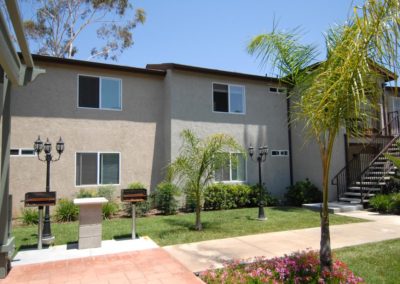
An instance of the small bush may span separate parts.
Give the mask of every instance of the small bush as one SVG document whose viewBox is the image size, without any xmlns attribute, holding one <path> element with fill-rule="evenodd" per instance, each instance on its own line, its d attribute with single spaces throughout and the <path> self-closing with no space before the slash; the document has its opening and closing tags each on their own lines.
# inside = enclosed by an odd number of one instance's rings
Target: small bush
<svg viewBox="0 0 400 284">
<path fill-rule="evenodd" d="M 76 198 L 88 198 L 95 197 L 97 196 L 96 189 L 89 189 L 81 188 L 77 194 Z"/>
<path fill-rule="evenodd" d="M 322 193 L 316 186 L 311 183 L 309 179 L 304 180 L 306 181 L 300 181 L 296 182 L 293 186 L 289 186 L 286 195 L 285 193 L 285 198 L 287 205 L 292 206 L 302 206 L 302 204 L 311 203 L 317 203 L 322 201 Z"/>
<path fill-rule="evenodd" d="M 238 208 L 249 207 L 253 207 L 258 206 L 259 200 L 259 186 L 251 186 L 244 184 L 235 184 L 215 183 L 206 188 L 204 194 L 204 210 L 224 210 Z M 269 206 L 273 206 L 277 204 L 277 200 L 271 196 L 271 194 L 264 188 L 263 200 L 263 204 Z"/>
<path fill-rule="evenodd" d="M 33 208 L 24 208 L 22 211 L 22 217 L 21 215 L 22 223 L 25 225 L 31 225 L 38 224 L 39 216 L 38 210 Z"/>
<path fill-rule="evenodd" d="M 156 191 L 154 196 L 156 208 L 161 211 L 162 214 L 167 215 L 171 215 L 176 213 L 178 207 L 178 203 L 175 197 L 179 195 L 179 188 L 175 185 L 171 183 L 167 182 L 162 182 L 157 186 Z"/>
<path fill-rule="evenodd" d="M 96 196 L 99 197 L 103 197 L 107 199 L 110 202 L 114 201 L 116 188 L 114 186 L 108 185 L 106 186 L 100 186 L 97 190 Z"/>
<path fill-rule="evenodd" d="M 57 222 L 67 222 L 74 221 L 78 218 L 79 210 L 78 206 L 73 203 L 73 201 L 66 199 L 60 199 L 58 202 L 56 207 L 55 218 Z"/>
<path fill-rule="evenodd" d="M 187 192 L 185 195 L 185 211 L 188 212 L 194 212 L 196 207 L 196 202 L 194 194 L 190 192 Z"/>
<path fill-rule="evenodd" d="M 129 184 L 128 187 L 130 189 L 142 189 L 146 188 L 145 185 L 140 182 L 133 182 Z"/>
<path fill-rule="evenodd" d="M 319 253 L 314 251 L 308 251 L 306 252 L 299 252 L 284 256 L 270 259 L 266 259 L 263 257 L 251 261 L 247 260 L 241 261 L 232 261 L 225 264 L 223 268 L 214 270 L 208 270 L 200 274 L 200 278 L 205 282 L 210 284 L 229 283 L 252 283 L 256 284 L 261 283 L 345 283 L 350 284 L 365 283 L 362 278 L 355 276 L 351 270 L 342 262 L 337 260 L 333 262 L 332 272 L 325 272 L 321 273 L 319 262 Z"/>
<path fill-rule="evenodd" d="M 111 218 L 118 212 L 119 208 L 118 204 L 112 201 L 109 201 L 109 202 L 102 205 L 102 213 L 103 219 L 109 219 Z"/>
<path fill-rule="evenodd" d="M 371 198 L 369 202 L 370 206 L 376 211 L 387 214 L 400 214 L 400 193 L 393 193 L 391 194 L 379 194 Z"/>
<path fill-rule="evenodd" d="M 271 193 L 269 192 L 265 186 L 263 186 L 264 193 L 263 194 L 263 205 L 266 206 L 275 206 L 279 205 L 279 201 L 277 198 L 273 197 Z M 258 184 L 256 185 L 251 186 L 251 192 L 249 198 L 250 202 L 249 207 L 255 207 L 259 206 L 259 188 Z"/>
</svg>

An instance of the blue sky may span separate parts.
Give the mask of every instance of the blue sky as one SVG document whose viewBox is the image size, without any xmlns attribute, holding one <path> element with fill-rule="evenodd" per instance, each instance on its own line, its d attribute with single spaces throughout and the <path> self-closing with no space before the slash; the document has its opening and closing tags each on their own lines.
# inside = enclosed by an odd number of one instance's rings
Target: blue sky
<svg viewBox="0 0 400 284">
<path fill-rule="evenodd" d="M 135 45 L 118 58 L 117 64 L 144 67 L 149 63 L 165 63 L 169 62 L 247 73 L 274 76 L 271 70 L 261 69 L 258 61 L 246 52 L 246 46 L 252 37 L 259 34 L 271 31 L 274 19 L 279 22 L 280 29 L 291 29 L 300 26 L 304 32 L 304 42 L 319 45 L 322 59 L 324 54 L 324 39 L 323 34 L 332 24 L 345 22 L 355 3 L 351 0 L 228 0 L 138 0 L 132 2 L 135 7 L 144 8 L 147 14 L 147 20 L 145 24 L 136 28 L 134 32 Z M 78 44 L 80 51 L 75 58 L 86 59 L 89 55 L 89 51 L 96 39 L 92 31 L 80 37 Z M 31 12 L 24 7 L 24 16 Z"/>
</svg>

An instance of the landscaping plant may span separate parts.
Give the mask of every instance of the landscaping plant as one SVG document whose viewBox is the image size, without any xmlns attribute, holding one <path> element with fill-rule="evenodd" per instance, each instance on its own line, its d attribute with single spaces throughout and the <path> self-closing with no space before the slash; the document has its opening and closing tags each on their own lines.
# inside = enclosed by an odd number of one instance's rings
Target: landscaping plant
<svg viewBox="0 0 400 284">
<path fill-rule="evenodd" d="M 57 222 L 68 222 L 77 220 L 78 215 L 79 213 L 79 207 L 73 203 L 74 202 L 68 199 L 60 199 L 57 203 L 54 216 Z"/>
<path fill-rule="evenodd" d="M 161 211 L 162 214 L 166 215 L 170 215 L 175 214 L 178 208 L 178 203 L 176 199 L 176 196 L 178 196 L 180 192 L 178 187 L 175 185 L 171 183 L 167 182 L 162 182 L 157 186 L 154 198 L 155 200 L 155 205 L 157 209 Z"/>
<path fill-rule="evenodd" d="M 328 203 L 330 182 L 329 177 L 333 148 L 341 130 L 345 128 L 348 135 L 357 136 L 363 133 L 363 128 L 367 128 L 369 120 L 374 117 L 382 92 L 379 82 L 380 76 L 375 62 L 398 71 L 399 65 L 397 48 L 399 35 L 400 5 L 399 0 L 365 0 L 364 5 L 354 8 L 354 13 L 345 24 L 329 30 L 326 36 L 326 61 L 316 64 L 317 53 L 315 46 L 302 44 L 297 31 L 291 32 L 284 31 L 280 32 L 275 29 L 270 33 L 257 36 L 249 43 L 248 50 L 251 54 L 256 54 L 264 64 L 269 63 L 280 72 L 281 81 L 289 86 L 289 96 L 292 106 L 291 120 L 295 119 L 302 123 L 309 136 L 313 137 L 318 146 L 322 164 L 322 186 L 323 198 L 321 216 L 320 262 L 323 270 L 332 271 L 332 260 L 330 240 Z"/>
<path fill-rule="evenodd" d="M 322 193 L 315 185 L 311 183 L 309 179 L 304 180 L 306 181 L 297 181 L 294 185 L 287 187 L 288 191 L 285 195 L 285 200 L 287 205 L 292 206 L 302 206 L 302 204 L 311 203 L 318 203 L 322 201 Z"/>
<path fill-rule="evenodd" d="M 376 211 L 387 214 L 400 214 L 400 193 L 392 193 L 390 194 L 379 194 L 371 198 L 369 202 L 370 206 Z"/>
<path fill-rule="evenodd" d="M 39 216 L 38 210 L 35 208 L 23 208 L 22 210 L 21 219 L 23 224 L 26 225 L 31 225 L 38 224 Z"/>
<path fill-rule="evenodd" d="M 219 154 L 233 151 L 242 153 L 243 151 L 239 144 L 231 136 L 224 134 L 215 134 L 202 139 L 198 137 L 190 130 L 187 129 L 182 131 L 181 135 L 183 142 L 179 153 L 175 161 L 170 164 L 168 170 L 168 176 L 169 180 L 179 183 L 186 193 L 194 197 L 196 206 L 195 211 L 196 215 L 195 226 L 195 230 L 202 230 L 202 225 L 200 215 L 204 200 L 204 189 L 210 184 L 214 178 L 214 173 L 229 161 L 229 155 L 221 155 Z"/>
<path fill-rule="evenodd" d="M 354 275 L 350 269 L 342 262 L 338 260 L 334 261 L 332 267 L 332 272 L 326 271 L 321 272 L 318 252 L 314 251 L 303 251 L 294 253 L 290 255 L 268 259 L 261 257 L 247 261 L 234 261 L 226 263 L 222 269 L 208 270 L 200 274 L 200 278 L 205 282 L 209 284 L 232 283 L 244 283 L 242 284 L 252 283 L 256 284 L 261 283 L 344 283 L 350 284 L 364 283 L 363 279 Z"/>
<path fill-rule="evenodd" d="M 136 217 L 140 217 L 144 216 L 151 210 L 152 206 L 151 202 L 152 198 L 152 195 L 148 195 L 148 200 L 143 202 L 136 203 L 136 209 L 135 211 Z M 132 204 L 130 203 L 126 203 L 126 201 L 123 205 L 123 210 L 125 215 L 131 217 L 132 215 Z M 144 184 L 140 182 L 133 182 L 128 185 L 128 189 L 144 189 L 146 188 Z"/>
</svg>

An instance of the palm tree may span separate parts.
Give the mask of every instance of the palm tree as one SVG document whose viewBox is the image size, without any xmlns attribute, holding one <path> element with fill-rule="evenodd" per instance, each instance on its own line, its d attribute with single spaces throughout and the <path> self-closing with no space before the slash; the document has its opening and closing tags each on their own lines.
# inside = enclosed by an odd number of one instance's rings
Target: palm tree
<svg viewBox="0 0 400 284">
<path fill-rule="evenodd" d="M 203 194 L 204 190 L 209 183 L 213 181 L 214 177 L 214 173 L 228 162 L 230 157 L 223 153 L 236 152 L 243 153 L 241 146 L 236 142 L 234 138 L 224 134 L 215 134 L 202 139 L 198 138 L 191 130 L 184 130 L 181 134 L 183 141 L 178 157 L 169 165 L 168 172 L 168 179 L 175 181 L 179 184 L 182 184 L 186 194 L 194 197 L 196 206 L 195 211 L 196 215 L 195 230 L 202 230 L 202 225 L 200 215 L 203 202 Z"/>
<path fill-rule="evenodd" d="M 297 32 L 278 32 L 274 29 L 272 33 L 257 36 L 250 43 L 248 47 L 249 53 L 257 55 L 265 65 L 268 61 L 281 72 L 282 81 L 291 84 L 290 95 L 293 102 L 292 114 L 295 120 L 299 120 L 303 122 L 310 137 L 314 138 L 318 145 L 323 169 L 322 182 L 323 200 L 321 214 L 321 229 L 320 258 L 321 270 L 332 270 L 332 261 L 330 239 L 328 206 L 329 172 L 333 147 L 336 138 L 340 130 L 344 128 L 349 134 L 358 135 L 362 132 L 362 126 L 367 124 L 369 118 L 374 116 L 381 90 L 378 83 L 379 75 L 371 62 L 376 62 L 394 68 L 398 67 L 398 59 L 396 51 L 400 8 L 398 0 L 367 0 L 361 9 L 355 9 L 355 15 L 344 25 L 329 31 L 326 37 L 327 57 L 323 63 L 308 65 L 314 62 L 316 55 L 315 46 L 300 44 Z"/>
</svg>

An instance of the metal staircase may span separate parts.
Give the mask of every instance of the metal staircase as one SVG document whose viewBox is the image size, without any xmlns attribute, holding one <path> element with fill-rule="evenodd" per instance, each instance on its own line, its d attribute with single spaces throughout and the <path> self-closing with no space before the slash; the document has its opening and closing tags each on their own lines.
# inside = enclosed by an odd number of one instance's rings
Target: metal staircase
<svg viewBox="0 0 400 284">
<path fill-rule="evenodd" d="M 386 127 L 377 134 L 369 139 L 369 142 L 365 144 L 359 153 L 357 153 L 337 175 L 333 177 L 332 182 L 337 188 L 337 195 L 338 201 L 360 204 L 364 204 L 369 202 L 369 198 L 380 192 L 388 183 L 397 170 L 391 161 L 384 156 L 387 154 L 400 157 L 400 151 L 396 145 L 400 140 L 400 132 L 399 117 L 397 113 L 390 113 L 390 120 Z"/>
</svg>

